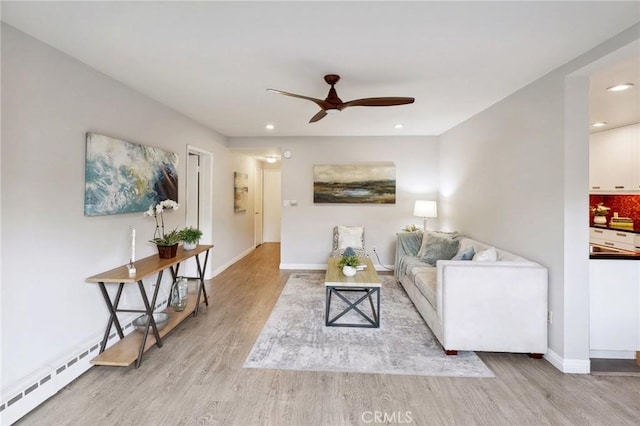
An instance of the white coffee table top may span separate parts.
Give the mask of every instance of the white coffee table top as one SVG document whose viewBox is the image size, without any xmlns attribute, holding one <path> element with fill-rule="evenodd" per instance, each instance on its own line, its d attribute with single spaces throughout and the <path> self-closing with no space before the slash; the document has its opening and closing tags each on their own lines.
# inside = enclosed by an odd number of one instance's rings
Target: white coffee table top
<svg viewBox="0 0 640 426">
<path fill-rule="evenodd" d="M 373 264 L 369 258 L 359 258 L 360 264 L 366 264 L 366 269 L 357 271 L 356 275 L 352 277 L 348 277 L 343 274 L 341 268 L 337 267 L 341 259 L 342 258 L 336 257 L 334 258 L 329 258 L 325 279 L 325 286 L 336 287 L 379 287 L 381 286 L 379 278 Z"/>
</svg>

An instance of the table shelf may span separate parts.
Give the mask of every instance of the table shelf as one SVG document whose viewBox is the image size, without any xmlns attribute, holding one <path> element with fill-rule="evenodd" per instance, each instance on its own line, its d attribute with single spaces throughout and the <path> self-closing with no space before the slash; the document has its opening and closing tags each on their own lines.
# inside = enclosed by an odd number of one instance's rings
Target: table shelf
<svg viewBox="0 0 640 426">
<path fill-rule="evenodd" d="M 134 363 L 137 359 L 140 346 L 142 342 L 143 334 L 134 330 L 123 338 L 90 361 L 94 365 L 117 366 L 127 367 Z M 163 311 L 169 314 L 170 318 L 164 328 L 158 331 L 161 339 L 171 331 L 190 315 L 195 312 L 197 300 L 197 293 L 188 295 L 188 301 L 185 310 L 178 312 L 171 307 Z M 150 349 L 156 342 L 152 327 L 150 326 L 143 353 Z"/>
</svg>

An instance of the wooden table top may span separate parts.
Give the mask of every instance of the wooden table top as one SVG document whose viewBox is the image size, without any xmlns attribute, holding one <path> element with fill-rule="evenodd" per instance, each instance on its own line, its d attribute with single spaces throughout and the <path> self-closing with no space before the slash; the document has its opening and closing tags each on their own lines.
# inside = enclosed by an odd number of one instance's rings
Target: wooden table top
<svg viewBox="0 0 640 426">
<path fill-rule="evenodd" d="M 367 265 L 365 269 L 357 271 L 356 275 L 352 277 L 348 277 L 344 275 L 338 265 L 341 259 L 338 257 L 329 258 L 325 279 L 325 286 L 356 287 L 380 287 L 381 285 L 380 280 L 372 262 L 369 258 L 359 258 L 360 264 L 364 264 Z"/>
<path fill-rule="evenodd" d="M 135 261 L 136 274 L 130 276 L 126 265 L 121 266 L 90 277 L 86 279 L 87 282 L 94 283 L 104 282 L 107 283 L 134 283 L 167 268 L 173 266 L 210 249 L 214 246 L 212 245 L 198 245 L 194 250 L 185 250 L 181 244 L 177 250 L 176 256 L 170 259 L 161 259 L 157 254 Z"/>
</svg>

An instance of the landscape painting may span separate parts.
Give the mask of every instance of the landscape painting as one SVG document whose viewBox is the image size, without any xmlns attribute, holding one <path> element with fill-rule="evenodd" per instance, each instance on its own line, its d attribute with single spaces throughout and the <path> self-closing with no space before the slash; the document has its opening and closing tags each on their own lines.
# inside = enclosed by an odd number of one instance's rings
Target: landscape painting
<svg viewBox="0 0 640 426">
<path fill-rule="evenodd" d="M 314 203 L 357 203 L 380 204 L 395 204 L 396 196 L 396 169 L 394 163 L 364 163 L 360 164 L 330 165 L 315 165 L 313 170 L 314 186 Z"/>
<path fill-rule="evenodd" d="M 234 172 L 234 212 L 238 213 L 246 211 L 247 202 L 248 198 L 248 173 Z"/>
<path fill-rule="evenodd" d="M 94 133 L 86 133 L 85 189 L 84 215 L 93 216 L 146 211 L 150 206 L 167 199 L 178 201 L 178 154 L 160 149 L 125 141 Z"/>
</svg>

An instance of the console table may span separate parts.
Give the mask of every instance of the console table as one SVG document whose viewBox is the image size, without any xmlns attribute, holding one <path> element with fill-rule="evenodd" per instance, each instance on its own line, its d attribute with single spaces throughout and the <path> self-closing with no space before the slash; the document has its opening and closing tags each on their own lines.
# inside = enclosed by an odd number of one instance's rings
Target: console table
<svg viewBox="0 0 640 426">
<path fill-rule="evenodd" d="M 205 272 L 210 250 L 213 245 L 199 245 L 193 250 L 184 251 L 183 246 L 179 246 L 175 257 L 170 259 L 161 259 L 157 254 L 133 262 L 137 272 L 131 276 L 126 265 L 86 278 L 87 282 L 98 284 L 110 314 L 100 349 L 100 354 L 90 362 L 95 365 L 128 366 L 134 362 L 137 369 L 140 365 L 143 353 L 155 344 L 158 348 L 162 347 L 162 337 L 168 333 L 190 315 L 197 316 L 202 294 L 205 303 L 208 307 L 208 299 L 204 284 Z M 192 257 L 196 259 L 198 277 L 190 277 L 198 280 L 198 288 L 196 294 L 189 294 L 187 306 L 184 311 L 177 312 L 170 306 L 171 294 L 169 295 L 165 311 L 170 317 L 166 325 L 162 330 L 158 330 L 153 315 L 157 297 L 164 271 L 169 268 L 174 282 L 178 275 L 180 263 Z M 125 337 L 117 316 L 117 312 L 135 312 L 148 315 L 149 320 L 143 333 L 132 332 Z M 118 308 L 124 285 L 137 283 L 145 309 L 122 309 Z M 156 285 L 150 301 L 143 285 L 143 280 L 157 273 Z M 105 350 L 111 331 L 114 324 L 120 340 L 109 348 Z M 106 284 L 117 284 L 118 288 L 113 302 L 106 289 Z M 200 262 L 200 253 L 205 253 L 204 262 Z M 152 334 L 148 335 L 151 328 Z"/>
</svg>

